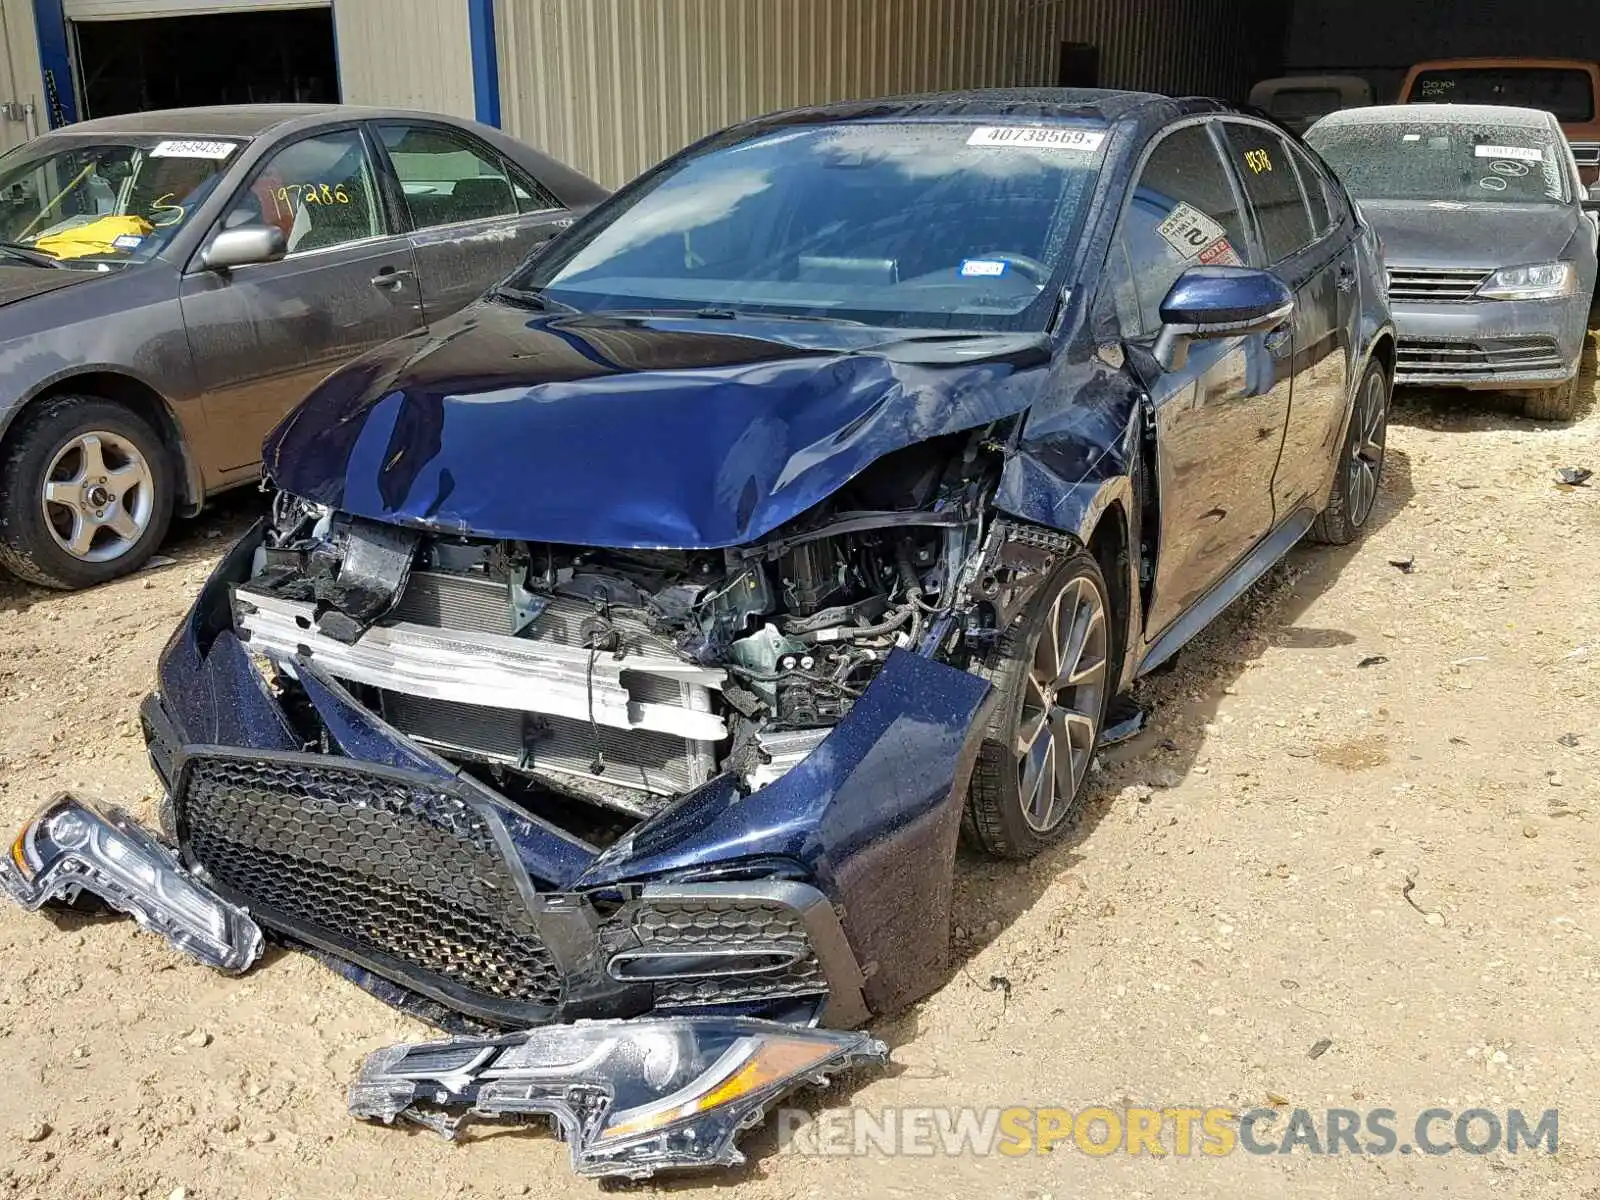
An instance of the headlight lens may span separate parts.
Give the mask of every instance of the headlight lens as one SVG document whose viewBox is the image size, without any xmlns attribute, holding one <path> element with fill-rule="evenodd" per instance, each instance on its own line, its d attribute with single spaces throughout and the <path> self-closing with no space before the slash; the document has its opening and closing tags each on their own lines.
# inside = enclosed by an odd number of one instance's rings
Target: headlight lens
<svg viewBox="0 0 1600 1200">
<path fill-rule="evenodd" d="M 1577 273 L 1572 263 L 1558 262 L 1506 268 L 1495 272 L 1479 287 L 1478 296 L 1489 299 L 1522 300 L 1558 298 L 1574 294 L 1577 289 Z"/>
</svg>

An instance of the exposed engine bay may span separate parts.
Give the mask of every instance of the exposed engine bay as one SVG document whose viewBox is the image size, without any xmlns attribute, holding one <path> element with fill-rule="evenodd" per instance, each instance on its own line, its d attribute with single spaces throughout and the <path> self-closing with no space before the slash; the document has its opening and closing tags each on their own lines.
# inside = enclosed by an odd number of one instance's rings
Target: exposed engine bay
<svg viewBox="0 0 1600 1200">
<path fill-rule="evenodd" d="M 879 461 L 847 488 L 758 544 L 717 550 L 610 549 L 440 536 L 348 517 L 281 493 L 249 581 L 234 590 L 234 626 L 293 715 L 296 659 L 309 661 L 339 680 L 397 730 L 572 831 L 603 841 L 716 776 L 730 772 L 747 792 L 766 786 L 805 758 L 852 707 L 896 647 L 959 661 L 996 621 L 995 528 L 985 529 L 981 517 L 998 468 L 999 448 L 988 430 L 923 443 Z M 1048 555 L 1018 545 L 1012 575 L 1048 564 Z M 307 749 L 317 749 L 318 729 L 306 722 Z"/>
</svg>

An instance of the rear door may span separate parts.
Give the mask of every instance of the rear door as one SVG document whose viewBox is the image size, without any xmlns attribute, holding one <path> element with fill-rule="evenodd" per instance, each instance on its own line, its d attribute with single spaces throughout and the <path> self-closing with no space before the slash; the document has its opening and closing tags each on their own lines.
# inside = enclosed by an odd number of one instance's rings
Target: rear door
<svg viewBox="0 0 1600 1200">
<path fill-rule="evenodd" d="M 570 223 L 571 215 L 549 189 L 469 132 L 441 123 L 396 120 L 375 123 L 375 131 L 397 186 L 398 202 L 408 221 L 420 279 L 426 320 L 433 322 L 461 309 L 511 273 L 535 247 Z"/>
<path fill-rule="evenodd" d="M 1275 130 L 1265 124 L 1228 120 L 1222 126 L 1225 150 L 1248 198 L 1258 232 L 1256 265 L 1272 271 L 1294 290 L 1296 299 L 1292 338 L 1277 348 L 1277 371 L 1292 378 L 1291 403 L 1276 438 L 1282 449 L 1271 480 L 1276 521 L 1283 521 L 1300 509 L 1320 505 L 1343 433 L 1349 393 L 1348 380 L 1350 338 L 1344 319 L 1353 316 L 1356 259 L 1350 230 L 1336 231 L 1320 178 L 1310 178 L 1311 192 L 1302 187 L 1301 176 L 1313 166 Z"/>
<path fill-rule="evenodd" d="M 1169 625 L 1227 573 L 1273 526 L 1271 482 L 1289 402 L 1289 378 L 1268 342 L 1290 340 L 1287 333 L 1196 341 L 1189 348 L 1185 365 L 1148 381 L 1156 428 L 1160 511 L 1160 547 L 1147 629 L 1152 638 Z M 1124 338 L 1147 346 L 1161 330 L 1160 305 L 1184 271 L 1203 264 L 1240 264 L 1250 248 L 1243 203 L 1205 120 L 1181 126 L 1163 135 L 1142 166 L 1134 194 L 1120 222 L 1108 273 Z"/>
<path fill-rule="evenodd" d="M 422 326 L 422 310 L 409 240 L 393 232 L 380 187 L 375 158 L 360 127 L 353 124 L 300 137 L 274 150 L 241 188 L 217 225 L 219 229 L 262 223 L 277 225 L 286 235 L 289 252 L 282 261 L 244 266 L 221 272 L 203 269 L 198 252 L 181 282 L 182 310 L 210 426 L 228 433 L 221 469 L 245 471 L 259 463 L 262 439 L 321 379 L 356 355 Z"/>
</svg>

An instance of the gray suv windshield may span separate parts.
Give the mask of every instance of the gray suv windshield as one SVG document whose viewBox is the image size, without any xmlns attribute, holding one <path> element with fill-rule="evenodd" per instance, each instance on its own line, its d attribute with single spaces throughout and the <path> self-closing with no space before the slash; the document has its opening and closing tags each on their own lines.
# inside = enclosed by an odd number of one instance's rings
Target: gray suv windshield
<svg viewBox="0 0 1600 1200">
<path fill-rule="evenodd" d="M 540 291 L 553 302 L 583 311 L 631 309 L 717 310 L 851 319 L 896 326 L 1008 329 L 1043 325 L 1054 296 L 1044 296 L 1073 247 L 1104 155 L 1107 130 L 1084 124 L 1005 126 L 917 122 L 854 123 L 787 128 L 687 158 L 611 208 L 598 224 L 508 282 L 511 290 Z"/>
</svg>

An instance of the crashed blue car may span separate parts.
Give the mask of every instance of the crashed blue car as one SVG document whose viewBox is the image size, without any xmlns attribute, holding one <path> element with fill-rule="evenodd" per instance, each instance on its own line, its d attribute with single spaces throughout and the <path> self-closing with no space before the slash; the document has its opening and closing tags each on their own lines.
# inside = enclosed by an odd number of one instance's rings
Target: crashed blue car
<svg viewBox="0 0 1600 1200">
<path fill-rule="evenodd" d="M 321 384 L 266 444 L 272 514 L 226 555 L 167 648 L 143 719 L 183 880 L 444 1028 L 481 1033 L 600 1019 L 719 1017 L 850 1028 L 923 996 L 946 978 L 954 854 L 961 830 L 992 855 L 1026 858 L 1064 836 L 1082 800 L 1095 750 L 1138 724 L 1127 694 L 1303 537 L 1344 544 L 1370 519 L 1381 473 L 1395 346 L 1376 240 L 1320 160 L 1277 127 L 1214 102 L 1108 92 L 1032 91 L 862 102 L 776 114 L 716 134 L 663 163 L 581 220 L 474 307 L 356 361 Z M 23 849 L 12 877 L 41 871 L 50 851 Z M 409 1104 L 410 1082 L 377 1107 L 391 1117 Z M 171 909 L 143 914 L 171 936 Z"/>
</svg>

